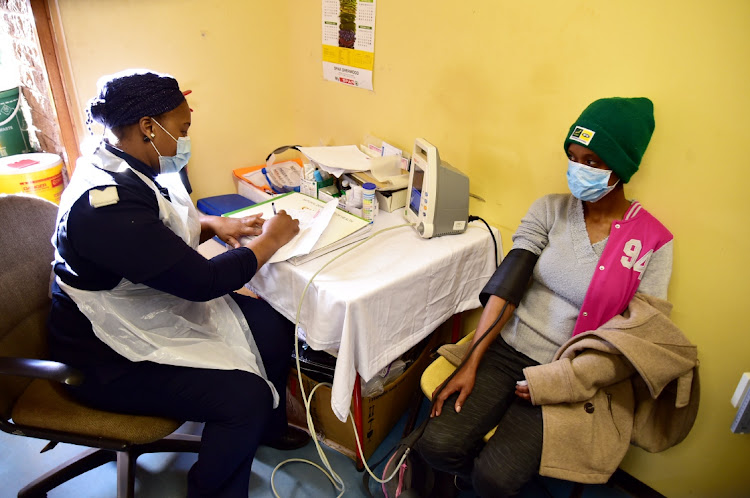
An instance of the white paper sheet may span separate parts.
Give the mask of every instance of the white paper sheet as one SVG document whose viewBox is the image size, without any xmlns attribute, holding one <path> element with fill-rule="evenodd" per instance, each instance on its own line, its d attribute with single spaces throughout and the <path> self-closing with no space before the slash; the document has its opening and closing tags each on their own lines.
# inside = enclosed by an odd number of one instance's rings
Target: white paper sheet
<svg viewBox="0 0 750 498">
<path fill-rule="evenodd" d="M 269 259 L 269 263 L 284 261 L 295 256 L 308 254 L 313 248 L 328 225 L 338 204 L 338 199 L 334 199 L 326 203 L 325 207 L 316 213 L 306 210 L 293 211 L 288 213 L 292 218 L 300 220 L 300 232 L 289 242 L 281 248 Z"/>
<path fill-rule="evenodd" d="M 407 188 L 410 174 L 404 172 L 401 168 L 401 156 L 392 155 L 370 159 L 371 170 L 371 176 L 375 178 L 378 182 L 388 183 L 393 189 Z"/>
<path fill-rule="evenodd" d="M 309 254 L 327 227 L 338 205 L 338 198 L 327 202 L 323 208 L 317 211 L 312 211 L 308 209 L 291 209 L 286 211 L 291 217 L 300 221 L 300 230 L 298 234 L 278 250 L 274 254 L 267 262 L 272 263 L 285 261 L 295 256 Z M 272 204 L 267 203 L 262 214 L 264 220 L 274 216 Z M 243 245 L 252 238 L 244 237 L 239 241 Z M 231 217 L 244 216 L 241 212 Z"/>
<path fill-rule="evenodd" d="M 350 171 L 364 171 L 370 169 L 369 157 L 365 154 L 355 145 L 349 145 L 345 146 L 304 147 L 298 149 L 307 157 L 328 171 L 328 168 L 345 172 Z"/>
<path fill-rule="evenodd" d="M 400 158 L 396 156 L 386 156 L 384 157 L 370 158 L 370 170 L 373 177 L 382 182 L 387 181 L 388 177 L 399 176 L 403 173 L 400 167 Z"/>
</svg>

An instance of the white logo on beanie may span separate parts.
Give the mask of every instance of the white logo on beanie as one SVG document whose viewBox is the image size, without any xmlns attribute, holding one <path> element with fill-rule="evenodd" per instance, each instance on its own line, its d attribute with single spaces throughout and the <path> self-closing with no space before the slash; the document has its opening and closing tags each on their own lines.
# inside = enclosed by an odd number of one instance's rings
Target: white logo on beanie
<svg viewBox="0 0 750 498">
<path fill-rule="evenodd" d="M 595 135 L 594 131 L 577 125 L 568 139 L 576 141 L 584 145 L 588 146 Z"/>
</svg>

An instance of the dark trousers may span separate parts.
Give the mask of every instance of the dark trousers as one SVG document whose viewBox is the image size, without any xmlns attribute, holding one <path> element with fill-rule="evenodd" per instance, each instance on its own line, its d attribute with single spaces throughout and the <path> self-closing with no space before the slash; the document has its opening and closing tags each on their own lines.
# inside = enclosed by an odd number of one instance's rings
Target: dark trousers
<svg viewBox="0 0 750 498">
<path fill-rule="evenodd" d="M 188 478 L 188 496 L 235 497 L 247 498 L 253 458 L 259 445 L 273 440 L 281 436 L 287 425 L 285 399 L 286 385 L 293 345 L 293 325 L 264 301 L 234 294 L 234 298 L 241 308 L 248 322 L 263 360 L 267 375 L 281 397 L 278 408 L 273 409 L 271 390 L 263 379 L 253 373 L 237 370 L 222 370 L 182 367 L 146 362 L 131 362 L 126 373 L 108 382 L 99 382 L 90 378 L 81 386 L 70 391 L 80 400 L 96 408 L 125 413 L 161 416 L 205 423 L 198 460 L 190 470 Z"/>
<path fill-rule="evenodd" d="M 457 394 L 451 395 L 444 404 L 440 415 L 429 420 L 424 433 L 417 445 L 418 451 L 433 468 L 456 475 L 471 481 L 475 491 L 479 496 L 490 497 L 511 496 L 518 493 L 523 485 L 538 472 L 541 456 L 543 427 L 541 409 L 514 395 L 516 381 L 524 379 L 523 368 L 539 364 L 533 360 L 518 352 L 498 337 L 486 352 L 478 368 L 475 386 L 457 414 L 454 408 Z M 483 437 L 497 424 L 497 430 L 487 443 L 483 443 Z"/>
</svg>

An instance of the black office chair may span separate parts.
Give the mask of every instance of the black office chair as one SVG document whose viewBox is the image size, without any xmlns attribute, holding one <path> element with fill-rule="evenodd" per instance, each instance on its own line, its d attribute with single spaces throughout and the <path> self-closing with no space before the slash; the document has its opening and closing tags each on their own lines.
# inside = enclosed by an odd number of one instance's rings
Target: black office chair
<svg viewBox="0 0 750 498">
<path fill-rule="evenodd" d="M 50 441 L 42 451 L 51 449 L 60 442 L 86 446 L 92 448 L 40 477 L 19 492 L 18 497 L 44 497 L 48 491 L 80 474 L 111 461 L 117 461 L 117 497 L 134 497 L 136 458 L 143 453 L 164 452 L 197 452 L 200 445 L 200 436 L 173 433 L 183 422 L 164 418 L 118 414 L 92 409 L 73 401 L 59 384 L 77 385 L 85 381 L 80 373 L 65 364 L 46 360 L 47 327 L 46 323 L 50 307 L 49 287 L 54 249 L 50 241 L 54 229 L 57 206 L 39 197 L 20 195 L 0 195 L 0 430 L 13 435 L 43 439 Z"/>
</svg>

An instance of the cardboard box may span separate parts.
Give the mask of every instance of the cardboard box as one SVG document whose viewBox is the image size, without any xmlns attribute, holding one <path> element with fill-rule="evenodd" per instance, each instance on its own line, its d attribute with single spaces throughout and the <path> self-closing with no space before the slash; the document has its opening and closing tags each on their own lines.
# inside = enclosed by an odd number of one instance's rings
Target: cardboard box
<svg viewBox="0 0 750 498">
<path fill-rule="evenodd" d="M 378 201 L 380 209 L 387 212 L 391 212 L 405 207 L 407 200 L 407 188 L 394 191 L 376 191 L 376 197 Z"/>
<path fill-rule="evenodd" d="M 423 348 L 413 363 L 394 381 L 386 386 L 380 395 L 362 398 L 363 426 L 363 435 L 362 448 L 365 459 L 369 459 L 405 412 L 416 395 L 422 395 L 420 388 L 420 378 L 425 369 L 434 359 L 434 354 L 438 347 L 449 340 L 450 328 L 444 324 L 420 344 Z M 316 390 L 310 406 L 310 411 L 319 440 L 328 446 L 356 460 L 356 447 L 354 432 L 351 421 L 341 422 L 333 413 L 331 407 L 331 389 L 326 385 Z M 296 370 L 292 369 L 287 386 L 287 410 L 289 423 L 309 432 Z M 308 397 L 316 382 L 303 374 L 303 384 L 305 392 Z"/>
<path fill-rule="evenodd" d="M 357 182 L 360 185 L 366 182 L 374 183 L 376 186 L 376 198 L 378 199 L 379 209 L 383 210 L 387 212 L 392 212 L 406 206 L 407 200 L 407 187 L 396 190 L 388 190 L 388 184 L 380 183 L 367 172 L 354 172 L 346 175 L 353 181 Z"/>
</svg>

